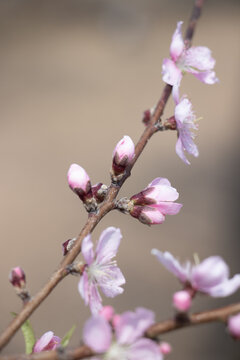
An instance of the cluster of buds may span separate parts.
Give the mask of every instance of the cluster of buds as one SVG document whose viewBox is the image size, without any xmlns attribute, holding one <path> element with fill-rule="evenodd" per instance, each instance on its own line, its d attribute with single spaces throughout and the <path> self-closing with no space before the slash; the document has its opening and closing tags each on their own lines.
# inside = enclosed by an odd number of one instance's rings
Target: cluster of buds
<svg viewBox="0 0 240 360">
<path fill-rule="evenodd" d="M 177 190 L 173 188 L 168 180 L 164 178 L 156 178 L 143 190 L 139 193 L 132 196 L 129 200 L 125 198 L 119 200 L 118 205 L 118 209 L 127 213 L 136 218 L 141 222 L 148 225 L 159 224 L 163 223 L 165 219 L 165 215 L 175 215 L 181 210 L 182 204 L 177 203 L 173 202 L 179 197 Z"/>
<path fill-rule="evenodd" d="M 10 282 L 13 286 L 17 294 L 21 299 L 25 304 L 28 300 L 29 302 L 30 297 L 29 293 L 26 288 L 26 277 L 24 272 L 22 268 L 20 267 L 16 267 L 12 269 L 9 274 L 9 280 Z"/>
<path fill-rule="evenodd" d="M 129 136 L 124 136 L 117 144 L 113 152 L 112 168 L 111 175 L 113 184 L 114 183 L 118 183 L 123 177 L 125 173 L 127 167 L 133 159 L 135 155 L 135 148 L 134 144 L 132 140 Z"/>
</svg>

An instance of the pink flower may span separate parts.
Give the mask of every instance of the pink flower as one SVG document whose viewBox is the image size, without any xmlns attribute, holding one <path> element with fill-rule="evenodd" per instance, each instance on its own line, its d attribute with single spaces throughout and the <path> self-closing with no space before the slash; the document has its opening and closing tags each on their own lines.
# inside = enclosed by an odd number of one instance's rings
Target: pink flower
<svg viewBox="0 0 240 360">
<path fill-rule="evenodd" d="M 171 59 L 164 59 L 162 69 L 163 81 L 173 86 L 175 85 L 179 86 L 181 80 L 184 73 L 187 72 L 192 74 L 201 81 L 207 84 L 213 84 L 219 82 L 213 70 L 215 65 L 215 60 L 212 58 L 210 49 L 202 46 L 194 47 L 187 48 L 185 44 L 182 36 L 181 29 L 183 23 L 182 21 L 177 23 L 177 27 L 173 35 L 172 40 L 170 47 L 170 53 Z"/>
<path fill-rule="evenodd" d="M 229 317 L 228 322 L 228 329 L 230 333 L 234 338 L 239 339 L 240 339 L 240 313 L 234 316 Z"/>
<path fill-rule="evenodd" d="M 162 252 L 156 249 L 152 249 L 152 254 L 155 255 L 165 268 L 175 275 L 185 286 L 191 285 L 193 290 L 208 294 L 213 297 L 224 297 L 233 294 L 240 286 L 240 274 L 235 275 L 233 278 L 229 279 L 229 268 L 223 259 L 218 256 L 213 256 L 206 259 L 197 265 L 191 265 L 189 261 L 182 265 L 168 252 Z"/>
<path fill-rule="evenodd" d="M 185 312 L 189 310 L 191 306 L 192 301 L 191 296 L 188 291 L 184 290 L 183 290 L 175 293 L 174 292 L 173 299 L 173 304 L 176 309 L 182 312 Z"/>
<path fill-rule="evenodd" d="M 199 129 L 195 124 L 196 119 L 194 114 L 192 110 L 192 105 L 190 101 L 186 98 L 182 98 L 180 102 L 177 101 L 177 104 L 175 108 L 175 117 L 178 134 L 178 139 L 176 145 L 176 153 L 186 164 L 190 164 L 185 155 L 183 150 L 196 157 L 200 154 L 199 153 L 197 147 L 194 143 L 194 134 L 190 131 Z"/>
<path fill-rule="evenodd" d="M 137 308 L 135 312 L 128 311 L 119 316 L 118 320 L 114 328 L 116 337 L 116 340 L 113 339 L 112 328 L 105 318 L 98 316 L 91 317 L 85 324 L 83 332 L 83 340 L 91 349 L 98 353 L 105 353 L 104 359 L 109 360 L 129 360 L 127 359 L 136 360 L 162 360 L 162 355 L 159 346 L 153 341 L 149 339 L 143 338 L 144 334 L 148 327 L 154 323 L 154 315 L 152 311 L 142 308 Z M 95 358 L 96 360 L 100 358 Z"/>
<path fill-rule="evenodd" d="M 33 349 L 33 353 L 38 353 L 44 351 L 54 350 L 61 342 L 61 340 L 58 336 L 54 336 L 54 333 L 51 331 L 47 331 L 49 332 L 44 333 L 41 338 L 37 340 L 35 344 Z"/>
<path fill-rule="evenodd" d="M 123 174 L 126 168 L 134 157 L 135 155 L 135 148 L 134 144 L 132 140 L 129 136 L 124 136 L 117 144 L 113 152 L 113 159 L 112 166 L 114 175 L 116 175 Z"/>
<path fill-rule="evenodd" d="M 149 225 L 156 224 L 161 224 L 165 219 L 165 214 L 172 215 L 176 215 L 180 210 L 183 204 L 175 203 L 174 202 L 179 196 L 177 189 L 173 188 L 168 180 L 164 178 L 155 178 L 144 190 L 137 194 L 132 196 L 128 205 L 130 214 L 137 219 L 142 222 Z"/>
<path fill-rule="evenodd" d="M 87 264 L 86 265 L 80 280 L 78 287 L 79 291 L 87 306 L 89 304 L 92 313 L 96 314 L 102 309 L 102 300 L 97 287 L 100 287 L 106 297 L 114 297 L 124 291 L 120 286 L 125 283 L 125 279 L 121 271 L 117 266 L 116 261 L 111 259 L 116 256 L 116 255 L 122 236 L 119 228 L 109 227 L 102 232 L 102 233 L 97 244 L 95 256 L 93 250 L 93 245 L 90 234 L 83 239 L 82 246 L 82 253 Z"/>
</svg>

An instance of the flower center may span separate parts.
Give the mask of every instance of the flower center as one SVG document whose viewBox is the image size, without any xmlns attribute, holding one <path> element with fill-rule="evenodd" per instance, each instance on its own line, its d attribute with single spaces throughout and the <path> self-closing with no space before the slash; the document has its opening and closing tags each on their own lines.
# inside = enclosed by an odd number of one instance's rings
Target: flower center
<svg viewBox="0 0 240 360">
<path fill-rule="evenodd" d="M 104 357 L 104 360 L 127 360 L 127 348 L 122 345 L 117 344 L 116 342 L 112 344 L 109 349 L 106 353 Z"/>
</svg>

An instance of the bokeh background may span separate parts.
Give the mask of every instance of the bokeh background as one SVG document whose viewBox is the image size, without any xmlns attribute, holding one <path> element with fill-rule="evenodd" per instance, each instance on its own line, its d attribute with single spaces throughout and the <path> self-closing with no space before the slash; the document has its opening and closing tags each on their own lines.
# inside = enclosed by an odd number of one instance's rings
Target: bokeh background
<svg viewBox="0 0 240 360">
<path fill-rule="evenodd" d="M 70 164 L 76 162 L 85 168 L 94 183 L 101 181 L 108 184 L 113 149 L 122 136 L 128 134 L 136 143 L 143 129 L 141 122 L 142 112 L 156 103 L 164 85 L 161 79 L 161 62 L 168 55 L 170 42 L 178 20 L 183 20 L 186 27 L 192 8 L 192 0 L 33 0 L 0 0 L 0 114 L 0 159 L 1 163 L 0 194 L 1 279 L 0 285 L 1 331 L 5 328 L 11 319 L 10 311 L 20 311 L 22 305 L 8 282 L 9 269 L 18 265 L 23 267 L 27 275 L 28 286 L 33 296 L 47 280 L 62 258 L 61 245 L 66 239 L 76 236 L 86 220 L 86 214 L 79 200 L 68 188 L 66 174 Z M 175 154 L 176 132 L 156 133 L 146 148 L 119 196 L 130 196 L 144 188 L 155 176 L 167 177 L 178 190 L 184 207 L 178 216 L 168 217 L 163 225 L 150 228 L 127 216 L 114 212 L 105 217 L 94 232 L 92 239 L 96 240 L 103 229 L 111 225 L 121 228 L 123 238 L 117 258 L 119 265 L 127 280 L 124 294 L 112 300 L 104 299 L 104 303 L 114 305 L 118 313 L 141 305 L 154 310 L 158 321 L 171 317 L 173 313 L 171 302 L 172 293 L 181 288 L 176 279 L 164 269 L 149 252 L 154 247 L 171 252 L 183 261 L 198 253 L 201 259 L 219 253 L 230 265 L 232 274 L 240 272 L 239 217 L 239 122 L 240 2 L 212 0 L 206 3 L 194 37 L 193 44 L 208 46 L 217 60 L 216 71 L 221 83 L 213 86 L 204 85 L 188 74 L 182 82 L 181 94 L 187 93 L 192 101 L 197 117 L 202 116 L 197 141 L 200 157 L 191 159 L 191 166 L 186 166 Z M 77 290 L 78 277 L 67 277 L 30 318 L 38 338 L 49 329 L 61 338 L 74 323 L 78 327 L 70 344 L 77 345 L 81 342 L 82 327 L 89 314 Z M 221 360 L 240 358 L 240 345 L 228 336 L 223 324 L 209 324 L 164 335 L 163 339 L 171 342 L 174 350 L 169 359 Z M 193 311 L 209 309 L 239 300 L 240 291 L 230 298 L 217 300 L 200 297 L 196 299 Z M 2 353 L 24 352 L 24 346 L 22 334 L 18 333 Z M 167 117 L 173 114 L 173 102 L 171 98 L 163 116 Z"/>
</svg>

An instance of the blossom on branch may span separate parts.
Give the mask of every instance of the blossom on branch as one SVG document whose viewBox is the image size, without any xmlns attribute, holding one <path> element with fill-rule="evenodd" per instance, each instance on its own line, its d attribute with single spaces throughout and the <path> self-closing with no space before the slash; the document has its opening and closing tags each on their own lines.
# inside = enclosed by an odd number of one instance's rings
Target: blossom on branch
<svg viewBox="0 0 240 360">
<path fill-rule="evenodd" d="M 97 243 L 95 255 L 93 249 L 93 245 L 90 234 L 83 239 L 81 251 L 86 262 L 78 287 L 80 294 L 84 300 L 86 305 L 89 305 L 92 313 L 96 314 L 102 309 L 102 300 L 98 290 L 99 286 L 106 297 L 114 297 L 124 291 L 121 287 L 125 282 L 125 279 L 121 271 L 117 266 L 116 260 L 112 260 L 116 255 L 122 236 L 119 228 L 109 227 L 103 231 Z"/>
<path fill-rule="evenodd" d="M 192 109 L 192 105 L 190 101 L 185 97 L 179 101 L 178 96 L 175 97 L 176 102 L 175 113 L 175 117 L 176 125 L 178 133 L 178 139 L 176 145 L 176 153 L 186 164 L 190 164 L 184 153 L 184 150 L 190 154 L 196 157 L 199 155 L 198 149 L 194 141 L 195 135 L 190 131 L 199 129 L 196 124 L 196 118 L 194 113 Z"/>
<path fill-rule="evenodd" d="M 154 360 L 162 360 L 162 355 L 159 346 L 153 341 L 143 337 L 145 330 L 154 323 L 154 313 L 151 311 L 144 308 L 138 308 L 133 312 L 129 311 L 125 312 L 121 315 L 117 315 L 117 321 L 113 321 L 111 326 L 107 320 L 102 316 L 92 316 L 85 324 L 83 331 L 83 339 L 86 345 L 87 345 L 94 351 L 101 354 L 104 353 L 104 359 L 107 360 L 147 360 L 145 359 Z M 94 358 L 94 360 L 98 360 L 102 358 L 101 355 Z M 112 329 L 112 325 L 116 338 L 113 338 Z"/>
<path fill-rule="evenodd" d="M 175 203 L 173 202 L 178 199 L 179 195 L 176 189 L 172 187 L 168 179 L 159 177 L 153 180 L 144 190 L 137 194 L 132 196 L 128 204 L 128 208 L 130 215 L 136 218 L 143 223 L 148 225 L 159 224 L 163 223 L 165 219 L 165 215 L 176 215 L 180 210 L 183 204 Z"/>
<path fill-rule="evenodd" d="M 173 35 L 172 40 L 170 47 L 170 53 L 171 59 L 165 58 L 163 61 L 162 69 L 163 81 L 170 85 L 175 86 L 179 86 L 182 78 L 183 74 L 187 72 L 192 74 L 201 81 L 207 84 L 213 84 L 219 81 L 218 80 L 213 70 L 215 65 L 215 59 L 211 56 L 211 52 L 209 48 L 201 46 L 187 48 L 182 35 L 181 29 L 183 22 L 181 21 L 177 23 L 177 27 Z"/>
<path fill-rule="evenodd" d="M 155 255 L 165 268 L 176 276 L 187 288 L 191 287 L 194 291 L 198 291 L 209 295 L 213 297 L 224 297 L 233 294 L 240 286 L 240 274 L 236 274 L 229 280 L 229 270 L 228 266 L 222 258 L 218 256 L 212 256 L 204 260 L 199 265 L 192 265 L 189 261 L 182 265 L 179 262 L 170 252 L 162 252 L 156 249 L 152 249 L 152 254 Z"/>
<path fill-rule="evenodd" d="M 56 337 L 52 331 L 48 331 L 42 335 L 40 339 L 37 340 L 35 344 L 33 349 L 33 353 L 38 353 L 43 351 L 47 351 L 56 349 L 56 348 L 59 344 L 60 346 L 61 340 L 57 335 Z"/>
</svg>

